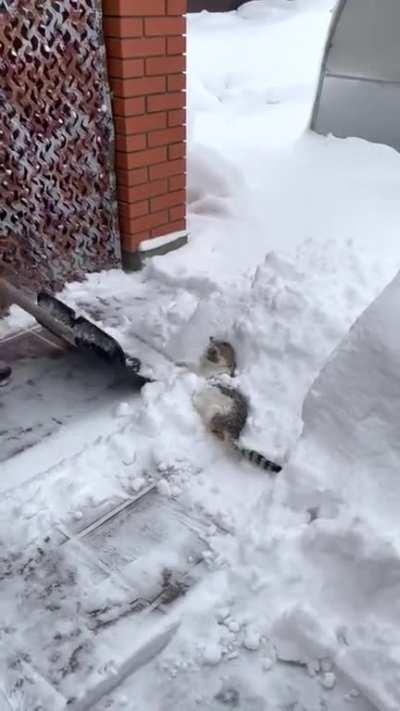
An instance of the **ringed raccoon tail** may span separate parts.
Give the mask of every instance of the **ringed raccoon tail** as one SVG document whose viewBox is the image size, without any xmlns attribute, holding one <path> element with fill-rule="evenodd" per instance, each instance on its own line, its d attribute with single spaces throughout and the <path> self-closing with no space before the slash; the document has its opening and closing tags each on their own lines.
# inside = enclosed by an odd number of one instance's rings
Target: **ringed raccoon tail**
<svg viewBox="0 0 400 711">
<path fill-rule="evenodd" d="M 274 473 L 278 473 L 282 470 L 281 466 L 271 461 L 266 458 L 261 454 L 254 450 L 242 447 L 236 443 L 233 443 L 236 451 L 243 457 L 250 462 L 263 469 Z"/>
</svg>

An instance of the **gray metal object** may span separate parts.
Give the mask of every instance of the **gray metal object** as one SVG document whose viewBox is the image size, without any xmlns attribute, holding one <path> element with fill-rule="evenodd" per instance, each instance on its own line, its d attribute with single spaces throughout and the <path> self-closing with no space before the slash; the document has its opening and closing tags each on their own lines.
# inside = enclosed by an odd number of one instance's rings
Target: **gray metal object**
<svg viewBox="0 0 400 711">
<path fill-rule="evenodd" d="M 97 356 L 115 369 L 129 375 L 133 385 L 139 389 L 150 380 L 139 374 L 141 363 L 137 358 L 127 357 L 123 350 L 116 340 L 83 316 L 76 316 L 75 311 L 60 301 L 42 291 L 37 295 L 18 285 L 14 284 L 12 280 L 0 276 L 0 296 L 10 304 L 15 304 L 34 317 L 39 324 L 71 346 L 87 354 Z"/>
<path fill-rule="evenodd" d="M 375 142 L 384 143 L 400 150 L 400 45 L 398 39 L 400 28 L 400 0 L 340 0 L 334 14 L 327 42 L 310 128 L 321 134 L 331 133 L 340 137 L 356 136 Z"/>
<path fill-rule="evenodd" d="M 200 12 L 204 10 L 211 12 L 222 12 L 235 10 L 247 0 L 188 0 L 188 12 L 191 13 L 196 12 Z"/>
</svg>

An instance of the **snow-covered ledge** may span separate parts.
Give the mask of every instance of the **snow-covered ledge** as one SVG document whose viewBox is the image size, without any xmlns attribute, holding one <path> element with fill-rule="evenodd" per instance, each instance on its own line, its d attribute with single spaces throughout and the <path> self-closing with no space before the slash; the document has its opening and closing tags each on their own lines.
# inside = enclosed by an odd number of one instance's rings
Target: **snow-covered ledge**
<svg viewBox="0 0 400 711">
<path fill-rule="evenodd" d="M 138 270 L 142 268 L 143 264 L 143 260 L 151 257 L 164 255 L 185 245 L 189 240 L 189 236 L 186 230 L 174 232 L 170 234 L 145 240 L 140 243 L 136 252 L 122 254 L 125 268 L 129 271 Z"/>
<path fill-rule="evenodd" d="M 144 257 L 147 257 L 165 254 L 184 245 L 188 242 L 189 237 L 187 231 L 177 231 L 170 234 L 142 241 L 139 246 L 139 250 Z"/>
</svg>

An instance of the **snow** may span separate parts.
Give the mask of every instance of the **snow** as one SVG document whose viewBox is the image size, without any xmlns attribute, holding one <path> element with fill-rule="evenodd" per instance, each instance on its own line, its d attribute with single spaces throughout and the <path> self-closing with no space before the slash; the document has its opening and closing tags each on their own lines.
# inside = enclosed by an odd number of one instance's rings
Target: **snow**
<svg viewBox="0 0 400 711">
<path fill-rule="evenodd" d="M 175 253 L 152 259 L 142 273 L 129 275 L 114 270 L 65 287 L 63 299 L 112 334 L 130 354 L 142 357 L 145 371 L 158 379 L 137 394 L 125 393 L 79 423 L 74 422 L 30 450 L 6 461 L 2 467 L 0 533 L 7 575 L 0 580 L 7 640 L 0 648 L 1 690 L 12 695 L 13 708 L 32 709 L 39 699 L 14 685 L 18 675 L 8 664 L 8 647 L 22 651 L 22 665 L 37 654 L 38 695 L 44 708 L 61 709 L 72 687 L 83 698 L 96 698 L 95 709 L 149 710 L 242 708 L 248 711 L 396 711 L 400 706 L 400 640 L 398 630 L 400 550 L 397 422 L 399 418 L 398 366 L 400 347 L 397 312 L 400 295 L 398 228 L 400 217 L 400 158 L 394 150 L 353 138 L 320 137 L 306 131 L 333 2 L 324 0 L 254 0 L 234 13 L 189 15 L 189 190 L 190 244 Z M 238 373 L 235 382 L 249 398 L 251 413 L 241 442 L 284 464 L 283 472 L 274 479 L 232 456 L 204 430 L 191 401 L 204 382 L 196 366 L 210 335 L 230 340 L 237 351 Z M 189 569 L 196 580 L 185 597 L 166 609 L 159 648 L 152 637 L 151 615 L 136 622 L 127 616 L 98 639 L 87 623 L 94 605 L 100 609 L 103 623 L 129 609 L 131 586 L 143 597 L 155 590 L 165 568 L 184 576 Z M 61 678 L 55 653 L 72 657 L 73 619 L 84 639 L 80 668 Z M 43 602 L 46 571 L 50 579 L 49 605 L 58 606 L 57 623 L 66 646 L 55 645 L 47 629 L 49 612 Z M 129 508 L 145 492 L 152 504 L 140 511 L 130 528 Z M 0 326 L 6 335 L 21 327 L 21 312 L 15 310 Z M 158 652 L 137 659 L 131 638 Z M 91 528 L 84 542 L 81 531 L 95 519 L 106 523 L 105 530 Z M 38 546 L 44 549 L 45 569 L 35 568 Z M 196 574 L 192 570 L 200 555 L 203 561 Z"/>
<path fill-rule="evenodd" d="M 334 673 L 330 672 L 324 672 L 321 677 L 321 685 L 326 689 L 333 689 L 336 683 L 336 677 Z"/>
<path fill-rule="evenodd" d="M 243 645 L 247 650 L 252 651 L 256 651 L 260 648 L 261 640 L 260 635 L 258 631 L 253 629 L 248 629 L 246 635 L 243 641 Z"/>
<path fill-rule="evenodd" d="M 3 339 L 8 337 L 19 330 L 29 328 L 35 324 L 34 320 L 31 316 L 15 305 L 12 305 L 7 315 L 0 320 L 0 338 Z"/>
<path fill-rule="evenodd" d="M 334 658 L 335 669 L 346 675 L 366 698 L 378 708 L 386 711 L 398 709 L 400 701 L 399 641 L 396 622 L 398 590 L 399 546 L 397 473 L 399 452 L 396 430 L 399 406 L 397 367 L 400 343 L 393 326 L 396 319 L 400 292 L 400 278 L 396 278 L 363 314 L 318 376 L 305 401 L 303 411 L 304 431 L 289 466 L 277 486 L 270 516 L 280 518 L 283 507 L 292 512 L 295 538 L 287 531 L 287 539 L 280 552 L 281 559 L 295 558 L 293 546 L 301 550 L 302 572 L 295 584 L 297 589 L 294 615 L 298 615 L 299 605 L 309 607 L 310 620 L 307 629 L 312 642 L 320 645 L 321 635 L 315 626 L 318 620 L 324 620 L 324 635 L 331 638 L 329 656 Z M 294 512 L 302 512 L 310 505 L 318 507 L 319 517 L 310 525 L 300 529 Z M 281 628 L 286 616 L 275 622 Z M 298 656 L 298 651 L 291 650 L 291 656 Z"/>
<path fill-rule="evenodd" d="M 205 648 L 203 652 L 203 663 L 207 665 L 214 666 L 218 664 L 221 660 L 222 656 L 222 651 L 220 645 L 216 644 L 209 643 Z"/>
</svg>

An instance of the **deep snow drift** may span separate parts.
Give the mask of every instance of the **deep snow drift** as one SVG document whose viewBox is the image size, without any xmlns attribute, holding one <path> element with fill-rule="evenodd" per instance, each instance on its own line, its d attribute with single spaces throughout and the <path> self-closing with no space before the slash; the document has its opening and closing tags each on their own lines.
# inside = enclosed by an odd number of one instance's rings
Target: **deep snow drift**
<svg viewBox="0 0 400 711">
<path fill-rule="evenodd" d="M 362 316 L 316 380 L 305 402 L 303 412 L 304 432 L 290 465 L 275 489 L 275 500 L 267 513 L 272 526 L 281 520 L 283 507 L 298 511 L 313 510 L 318 518 L 309 526 L 301 526 L 294 516 L 281 539 L 280 560 L 292 560 L 293 583 L 290 592 L 292 604 L 274 624 L 276 647 L 280 657 L 280 645 L 291 658 L 297 657 L 306 661 L 311 649 L 325 644 L 339 674 L 351 679 L 362 693 L 381 711 L 394 711 L 400 707 L 400 641 L 397 621 L 400 578 L 399 495 L 398 475 L 399 463 L 398 423 L 400 411 L 399 370 L 400 339 L 397 327 L 400 281 L 398 277 Z M 300 630 L 300 639 L 294 638 L 290 622 L 302 619 L 310 619 L 307 634 Z"/>
<path fill-rule="evenodd" d="M 400 288 L 397 280 L 362 316 L 348 336 L 349 329 L 399 270 L 400 252 L 396 241 L 400 216 L 400 158 L 393 150 L 356 139 L 341 140 L 302 134 L 307 124 L 332 3 L 321 0 L 258 0 L 233 13 L 189 17 L 189 189 L 191 245 L 177 253 L 153 260 L 140 275 L 100 274 L 66 288 L 63 297 L 111 332 L 160 379 L 144 389 L 140 400 L 130 395 L 86 424 L 78 438 L 75 430 L 43 443 L 28 455 L 7 463 L 1 487 L 10 489 L 0 509 L 0 534 L 5 550 L 32 549 L 56 523 L 73 526 L 109 500 L 116 503 L 156 482 L 160 496 L 181 505 L 207 522 L 204 552 L 207 573 L 170 615 L 180 625 L 166 651 L 95 708 L 159 711 L 236 708 L 248 711 L 394 711 L 400 707 L 397 614 L 399 547 L 396 426 L 398 421 L 396 308 Z M 242 442 L 287 465 L 276 480 L 232 458 L 203 429 L 190 400 L 201 383 L 194 366 L 210 334 L 231 339 L 238 353 L 238 384 L 250 398 L 252 412 Z M 2 583 L 10 622 L 6 644 L 14 644 L 19 618 L 41 620 L 39 582 L 31 595 L 9 576 Z M 81 624 L 89 604 L 78 582 L 68 593 L 66 611 L 74 610 Z M 119 591 L 99 585 L 97 602 L 118 597 Z M 18 315 L 15 310 L 0 328 L 15 329 Z M 130 627 L 121 629 L 121 650 L 129 646 Z M 22 691 L 14 708 L 31 709 Z M 125 555 L 132 542 L 122 536 L 119 544 Z M 10 533 L 10 510 L 16 515 Z M 25 479 L 31 483 L 11 490 Z"/>
</svg>

